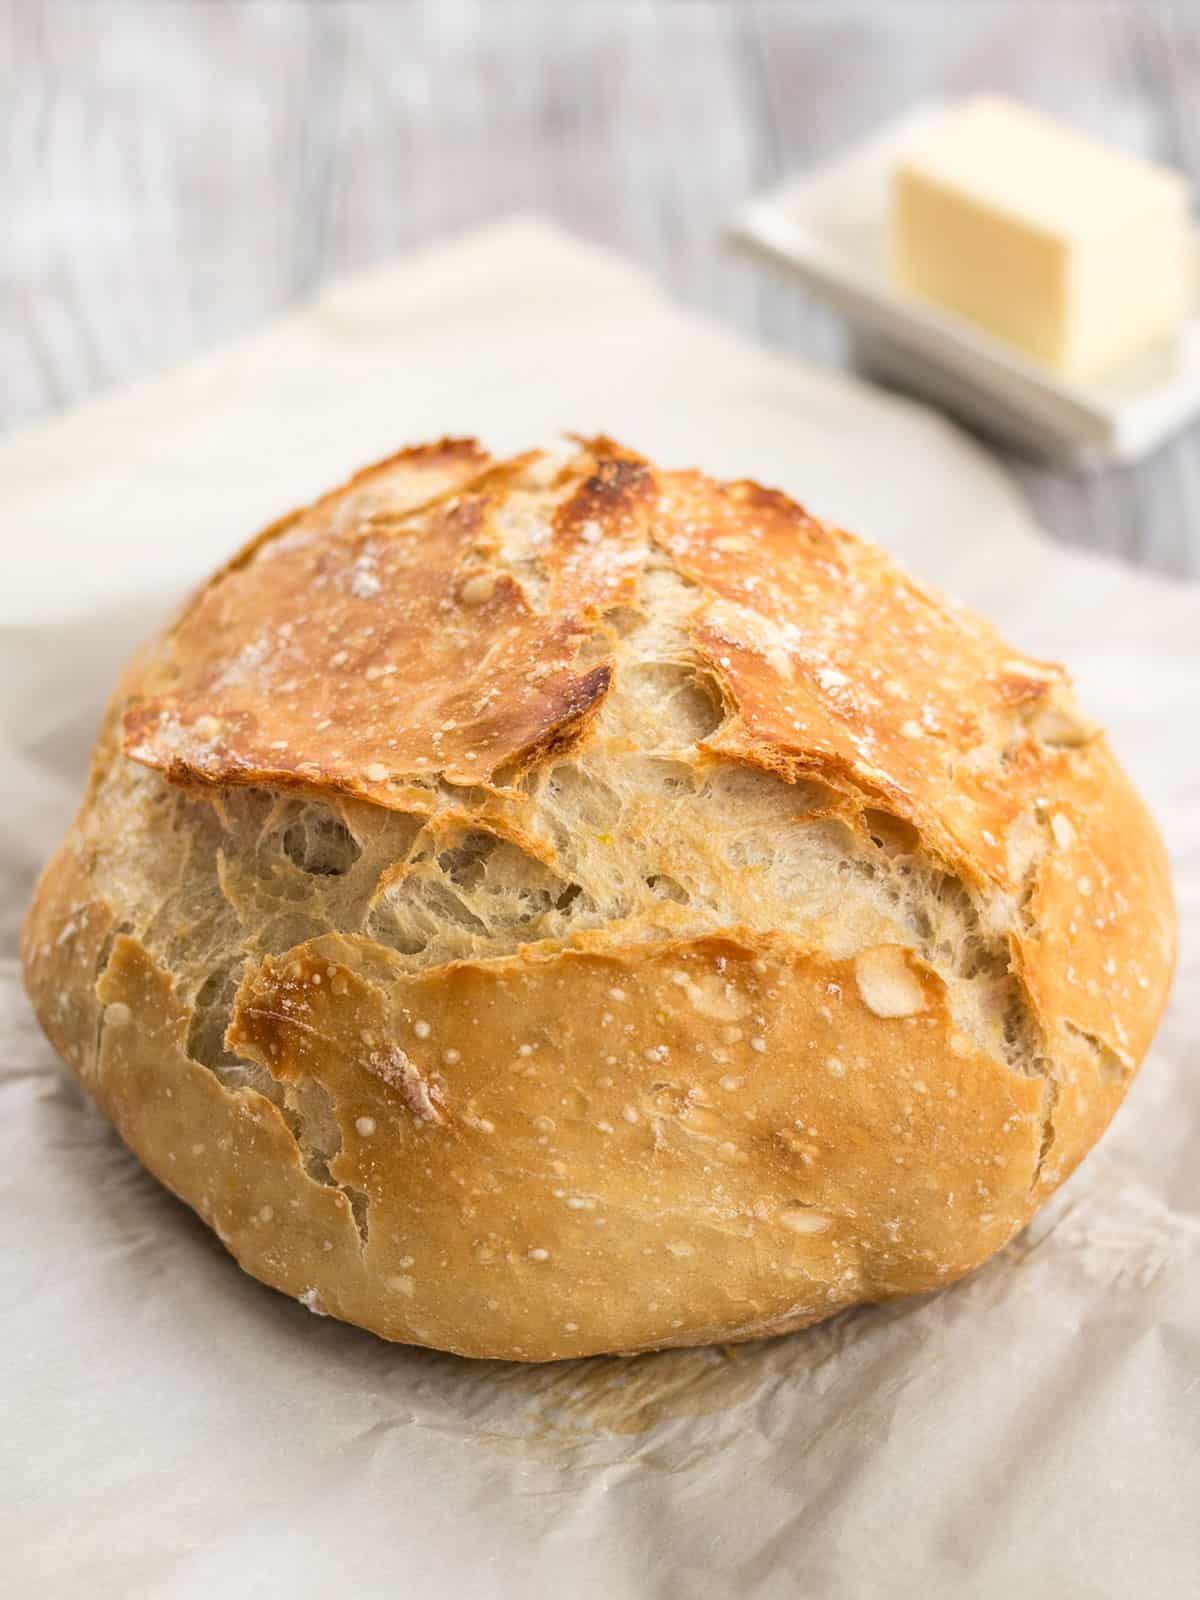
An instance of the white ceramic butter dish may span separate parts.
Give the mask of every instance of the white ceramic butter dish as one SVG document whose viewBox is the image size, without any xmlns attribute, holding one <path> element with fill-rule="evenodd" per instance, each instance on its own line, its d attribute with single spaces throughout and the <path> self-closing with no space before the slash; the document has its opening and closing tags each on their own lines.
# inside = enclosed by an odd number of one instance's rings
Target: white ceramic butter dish
<svg viewBox="0 0 1200 1600">
<path fill-rule="evenodd" d="M 782 186 L 751 200 L 733 220 L 734 236 L 794 272 L 806 286 L 846 318 L 856 363 L 893 386 L 913 392 L 982 429 L 1042 454 L 1090 468 L 1125 463 L 1141 457 L 1200 414 L 1200 295 L 1193 291 L 1193 311 L 1176 342 L 1142 358 L 1101 383 L 1086 386 L 1068 383 L 959 315 L 907 296 L 890 281 L 885 260 L 891 176 L 895 163 L 945 107 L 927 101 L 901 119 Z M 1193 234 L 1194 254 L 1200 262 L 1200 235 Z"/>
</svg>

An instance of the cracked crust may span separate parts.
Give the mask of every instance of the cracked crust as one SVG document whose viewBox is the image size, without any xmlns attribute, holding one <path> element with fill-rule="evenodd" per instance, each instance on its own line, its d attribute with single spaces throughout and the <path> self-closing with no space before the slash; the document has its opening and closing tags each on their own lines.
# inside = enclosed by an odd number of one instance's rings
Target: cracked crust
<svg viewBox="0 0 1200 1600">
<path fill-rule="evenodd" d="M 404 451 L 254 539 L 127 668 L 101 736 L 80 817 L 44 874 L 23 932 L 26 981 L 47 1034 L 145 1165 L 205 1218 L 249 1273 L 319 1309 L 397 1339 L 475 1355 L 533 1360 L 751 1337 L 801 1326 L 856 1303 L 950 1283 L 1005 1243 L 1101 1135 L 1148 1046 L 1172 975 L 1175 925 L 1165 858 L 1152 823 L 1058 668 L 1019 657 L 985 624 L 915 583 L 878 552 L 759 486 L 661 470 L 605 438 L 495 463 L 471 440 Z"/>
</svg>

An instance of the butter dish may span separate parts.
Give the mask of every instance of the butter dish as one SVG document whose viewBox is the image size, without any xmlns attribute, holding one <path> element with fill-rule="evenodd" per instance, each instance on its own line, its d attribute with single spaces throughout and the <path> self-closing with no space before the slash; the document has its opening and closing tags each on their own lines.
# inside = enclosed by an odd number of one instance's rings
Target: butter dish
<svg viewBox="0 0 1200 1600">
<path fill-rule="evenodd" d="M 1192 234 L 1193 267 L 1188 316 L 1177 341 L 1139 358 L 1103 381 L 1087 384 L 1068 382 L 962 316 L 909 296 L 889 279 L 886 254 L 890 185 L 896 162 L 914 148 L 945 109 L 943 102 L 928 101 L 822 164 L 749 201 L 732 222 L 733 237 L 794 272 L 809 289 L 846 319 L 856 364 L 877 377 L 956 414 L 980 430 L 1084 469 L 1123 464 L 1139 459 L 1200 413 L 1200 298 L 1194 264 L 1200 252 L 1200 235 Z"/>
</svg>

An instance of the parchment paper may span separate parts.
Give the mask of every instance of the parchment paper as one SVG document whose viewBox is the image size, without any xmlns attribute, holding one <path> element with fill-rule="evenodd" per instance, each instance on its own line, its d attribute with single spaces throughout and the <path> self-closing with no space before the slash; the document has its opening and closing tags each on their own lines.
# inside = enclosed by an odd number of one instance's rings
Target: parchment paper
<svg viewBox="0 0 1200 1600">
<path fill-rule="evenodd" d="M 420 1596 L 472 1597 L 1181 1596 L 1200 1592 L 1200 968 L 1200 601 L 1199 594 L 1040 543 L 1008 481 L 980 450 L 933 415 L 838 376 L 775 359 L 675 311 L 632 269 L 521 219 L 334 289 L 265 332 L 0 445 L 0 772 L 3 776 L 0 1020 L 0 1358 L 5 1398 L 0 1443 L 0 1592 L 17 1596 Z M 35 1027 L 16 974 L 15 931 L 37 867 L 69 821 L 99 710 L 120 660 L 177 596 L 257 526 L 401 442 L 471 430 L 502 450 L 570 429 L 606 429 L 666 461 L 761 478 L 891 547 L 912 567 L 992 614 L 1022 649 L 1068 660 L 1162 822 L 1173 852 L 1186 940 L 1172 1008 L 1152 1055 L 1104 1144 L 1026 1233 L 968 1282 L 931 1299 L 860 1311 L 813 1331 L 756 1346 L 520 1370 L 396 1348 L 309 1312 L 243 1277 L 202 1226 L 142 1172 L 61 1071 Z"/>
</svg>

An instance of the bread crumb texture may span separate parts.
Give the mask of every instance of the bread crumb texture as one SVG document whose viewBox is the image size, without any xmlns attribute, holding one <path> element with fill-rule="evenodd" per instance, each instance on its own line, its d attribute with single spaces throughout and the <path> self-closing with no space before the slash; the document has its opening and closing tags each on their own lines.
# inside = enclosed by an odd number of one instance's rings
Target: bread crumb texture
<svg viewBox="0 0 1200 1600">
<path fill-rule="evenodd" d="M 858 1302 L 928 1290 L 958 1278 L 1003 1245 L 1096 1142 L 1130 1083 L 1164 1004 L 1175 952 L 1167 862 L 1154 826 L 1058 668 L 1018 656 L 988 625 L 913 580 L 881 553 L 759 485 L 660 469 L 604 437 L 500 462 L 463 439 L 402 452 L 258 536 L 132 662 L 114 696 L 78 819 L 44 874 L 23 930 L 26 982 L 46 1032 L 142 1162 L 205 1219 L 248 1272 L 318 1310 L 396 1339 L 483 1357 L 535 1360 L 756 1337 L 806 1325 Z"/>
</svg>

